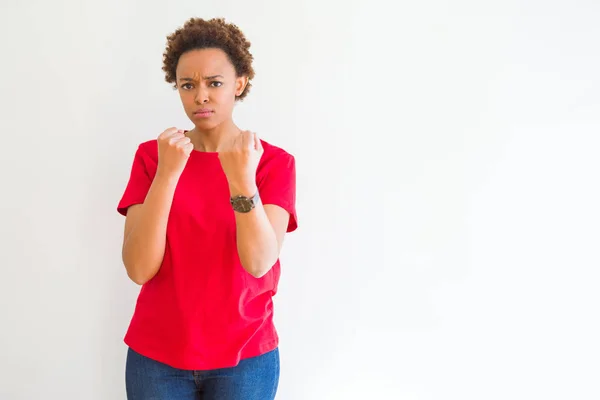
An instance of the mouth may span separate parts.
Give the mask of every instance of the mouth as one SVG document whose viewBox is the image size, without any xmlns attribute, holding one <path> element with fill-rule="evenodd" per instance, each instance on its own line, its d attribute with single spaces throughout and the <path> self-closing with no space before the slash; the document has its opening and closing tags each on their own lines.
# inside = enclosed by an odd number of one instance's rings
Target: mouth
<svg viewBox="0 0 600 400">
<path fill-rule="evenodd" d="M 195 110 L 193 113 L 193 115 L 197 117 L 204 118 L 211 116 L 214 112 L 213 110 L 209 109 L 198 109 L 200 110 Z"/>
</svg>

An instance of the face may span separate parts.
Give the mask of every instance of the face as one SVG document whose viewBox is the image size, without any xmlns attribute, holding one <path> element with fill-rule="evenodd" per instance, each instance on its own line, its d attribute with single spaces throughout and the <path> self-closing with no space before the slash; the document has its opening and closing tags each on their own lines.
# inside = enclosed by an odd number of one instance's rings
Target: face
<svg viewBox="0 0 600 400">
<path fill-rule="evenodd" d="M 220 49 L 205 49 L 188 51 L 180 56 L 176 71 L 177 87 L 186 113 L 195 126 L 201 129 L 211 129 L 231 119 L 236 95 L 241 94 L 247 83 L 247 77 L 237 77 L 234 67 L 229 60 L 225 52 Z"/>
</svg>

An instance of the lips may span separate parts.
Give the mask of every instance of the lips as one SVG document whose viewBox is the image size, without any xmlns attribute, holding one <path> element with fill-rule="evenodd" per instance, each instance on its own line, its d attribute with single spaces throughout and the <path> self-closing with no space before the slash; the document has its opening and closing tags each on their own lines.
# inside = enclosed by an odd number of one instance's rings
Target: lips
<svg viewBox="0 0 600 400">
<path fill-rule="evenodd" d="M 204 116 L 209 115 L 213 113 L 213 110 L 209 109 L 199 109 L 194 111 L 194 115 Z"/>
</svg>

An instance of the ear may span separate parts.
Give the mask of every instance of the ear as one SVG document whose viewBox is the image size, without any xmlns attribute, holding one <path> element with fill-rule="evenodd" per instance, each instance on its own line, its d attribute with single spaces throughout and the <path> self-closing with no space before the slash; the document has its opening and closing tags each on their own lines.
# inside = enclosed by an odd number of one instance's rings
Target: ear
<svg viewBox="0 0 600 400">
<path fill-rule="evenodd" d="M 246 87 L 248 83 L 248 77 L 246 76 L 241 76 L 236 79 L 236 90 L 235 94 L 237 98 L 238 97 L 242 94 Z"/>
</svg>

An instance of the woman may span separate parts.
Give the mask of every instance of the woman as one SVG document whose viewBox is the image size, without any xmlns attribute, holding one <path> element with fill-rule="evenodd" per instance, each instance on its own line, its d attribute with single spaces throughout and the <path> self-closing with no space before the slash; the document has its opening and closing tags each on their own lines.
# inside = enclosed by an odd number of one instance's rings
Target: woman
<svg viewBox="0 0 600 400">
<path fill-rule="evenodd" d="M 248 94 L 254 74 L 250 44 L 239 29 L 221 19 L 207 20 L 192 18 L 168 37 L 163 66 L 167 80 L 178 90 L 185 112 L 195 127 L 188 131 L 174 127 L 165 130 L 155 139 L 142 143 L 136 151 L 129 181 L 117 210 L 126 216 L 123 247 L 123 261 L 129 277 L 142 286 L 125 340 L 129 347 L 126 366 L 126 391 L 129 399 L 220 399 L 266 400 L 275 398 L 279 376 L 278 336 L 273 323 L 273 296 L 276 292 L 280 274 L 279 255 L 285 233 L 297 229 L 295 206 L 295 160 L 287 152 L 258 138 L 256 134 L 238 128 L 232 120 L 233 105 Z"/>
</svg>

